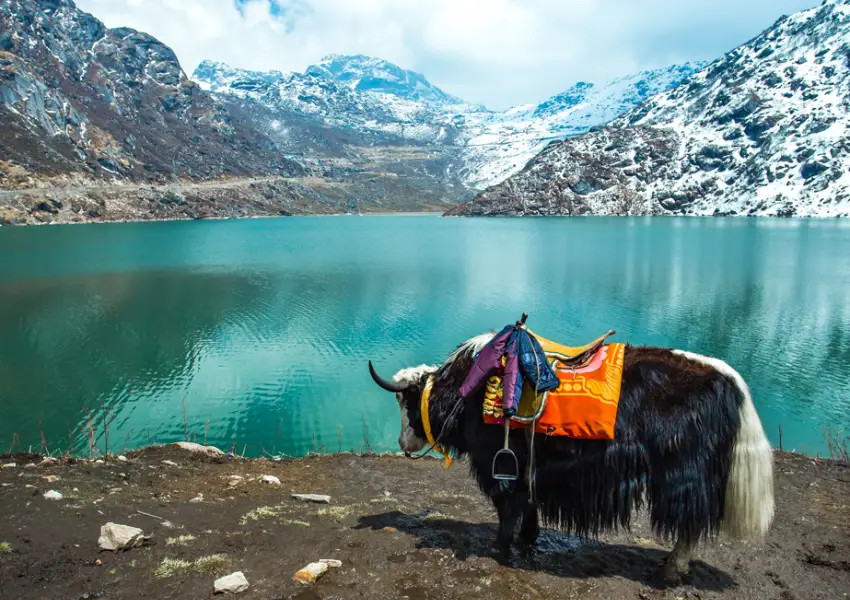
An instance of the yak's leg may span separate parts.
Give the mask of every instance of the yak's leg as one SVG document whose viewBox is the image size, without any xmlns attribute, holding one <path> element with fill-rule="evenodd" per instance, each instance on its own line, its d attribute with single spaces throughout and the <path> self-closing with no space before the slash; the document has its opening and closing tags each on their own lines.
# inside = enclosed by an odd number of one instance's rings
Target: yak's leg
<svg viewBox="0 0 850 600">
<path fill-rule="evenodd" d="M 689 572 L 689 564 L 692 552 L 696 544 L 692 542 L 690 538 L 686 536 L 680 536 L 677 540 L 673 550 L 668 557 L 662 569 L 662 573 L 665 583 L 672 585 L 679 585 Z"/>
<path fill-rule="evenodd" d="M 537 504 L 528 502 L 527 494 L 523 496 L 522 517 L 522 522 L 519 534 L 518 540 L 521 545 L 527 547 L 534 546 L 540 533 Z"/>
<path fill-rule="evenodd" d="M 496 550 L 504 554 L 508 554 L 512 543 L 518 522 L 522 516 L 521 507 L 520 507 L 515 494 L 512 490 L 501 491 L 492 498 L 496 509 L 499 520 L 498 532 L 494 546 Z"/>
</svg>

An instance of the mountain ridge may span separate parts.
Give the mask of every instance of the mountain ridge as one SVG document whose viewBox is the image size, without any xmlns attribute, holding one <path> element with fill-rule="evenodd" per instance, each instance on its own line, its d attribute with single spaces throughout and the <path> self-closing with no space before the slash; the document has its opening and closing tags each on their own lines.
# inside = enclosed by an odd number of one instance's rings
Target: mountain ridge
<svg viewBox="0 0 850 600">
<path fill-rule="evenodd" d="M 653 97 L 608 124 L 583 135 L 551 144 L 518 174 L 482 192 L 470 202 L 447 211 L 451 215 L 527 215 L 654 214 L 794 216 L 850 216 L 850 50 L 850 3 L 846 0 L 828 0 L 819 6 L 779 19 L 772 27 L 708 65 L 683 85 Z"/>
</svg>

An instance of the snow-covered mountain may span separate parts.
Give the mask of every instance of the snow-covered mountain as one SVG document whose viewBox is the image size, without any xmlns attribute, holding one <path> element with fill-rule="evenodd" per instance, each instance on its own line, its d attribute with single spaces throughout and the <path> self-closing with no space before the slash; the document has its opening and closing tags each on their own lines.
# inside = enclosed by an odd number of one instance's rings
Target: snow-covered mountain
<svg viewBox="0 0 850 600">
<path fill-rule="evenodd" d="M 464 159 L 464 179 L 473 189 L 482 189 L 500 182 L 518 172 L 551 141 L 581 134 L 593 127 L 607 123 L 650 97 L 673 88 L 705 66 L 705 63 L 692 62 L 661 69 L 644 71 L 598 85 L 591 82 L 578 82 L 567 90 L 537 105 L 519 106 L 503 112 L 478 111 L 466 113 L 461 122 L 454 122 L 462 131 L 461 143 L 465 146 Z"/>
<path fill-rule="evenodd" d="M 604 127 L 564 141 L 551 144 L 520 173 L 480 194 L 475 200 L 449 212 L 462 215 L 695 214 L 850 216 L 850 0 L 826 0 L 821 6 L 783 18 L 754 39 L 713 62 L 684 85 L 654 97 Z"/>
<path fill-rule="evenodd" d="M 672 88 L 702 67 L 698 62 L 640 73 L 601 84 L 582 82 L 538 105 L 526 105 L 499 112 L 464 102 L 433 85 L 421 74 L 403 69 L 383 60 L 361 56 L 330 55 L 301 73 L 252 72 L 209 61 L 202 63 L 192 77 L 203 88 L 217 94 L 256 102 L 268 110 L 311 118 L 325 126 L 350 131 L 391 136 L 395 139 L 430 148 L 446 159 L 447 175 L 471 190 L 482 189 L 516 173 L 551 140 L 582 133 L 592 127 L 609 121 L 653 95 Z M 269 128 L 279 127 L 285 117 L 271 122 Z"/>
</svg>

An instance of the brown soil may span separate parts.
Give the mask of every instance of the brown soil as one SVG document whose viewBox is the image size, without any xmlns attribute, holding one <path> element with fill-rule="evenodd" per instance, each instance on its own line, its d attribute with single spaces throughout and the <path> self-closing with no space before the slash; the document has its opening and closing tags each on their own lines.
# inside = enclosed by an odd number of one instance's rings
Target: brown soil
<svg viewBox="0 0 850 600">
<path fill-rule="evenodd" d="M 211 598 L 215 577 L 241 569 L 252 586 L 239 597 L 260 599 L 405 598 L 412 599 L 580 598 L 589 600 L 738 598 L 779 600 L 842 599 L 850 595 L 850 467 L 788 454 L 776 455 L 777 518 L 766 541 L 754 543 L 719 542 L 700 548 L 687 585 L 664 589 L 655 576 L 669 548 L 653 540 L 644 519 L 639 519 L 632 532 L 608 535 L 599 541 L 583 542 L 553 531 L 543 531 L 538 553 L 501 559 L 489 550 L 495 534 L 495 516 L 459 463 L 447 472 L 436 460 L 412 462 L 396 457 L 327 456 L 288 462 L 199 457 L 169 446 L 130 453 L 128 462 L 58 464 L 50 467 L 24 467 L 36 457 L 13 457 L 18 466 L 0 470 L 0 541 L 12 547 L 0 546 L 0 596 L 3 600 L 62 599 Z M 99 528 L 108 521 L 139 527 L 152 537 L 148 546 L 118 553 L 98 551 Z M 298 569 L 322 557 L 342 560 L 343 568 L 330 570 L 314 587 L 303 587 L 290 579 Z M 331 494 L 331 505 L 307 504 L 290 499 L 293 492 Z M 166 558 L 187 561 L 172 573 L 156 572 Z M 194 561 L 212 555 L 224 555 L 203 572 Z M 269 474 L 279 477 L 282 487 L 250 479 Z M 52 488 L 63 494 L 63 501 L 46 501 L 41 495 Z M 195 536 L 179 544 L 168 538 Z M 231 487 L 229 475 L 244 477 Z M 204 501 L 189 502 L 201 493 Z"/>
</svg>

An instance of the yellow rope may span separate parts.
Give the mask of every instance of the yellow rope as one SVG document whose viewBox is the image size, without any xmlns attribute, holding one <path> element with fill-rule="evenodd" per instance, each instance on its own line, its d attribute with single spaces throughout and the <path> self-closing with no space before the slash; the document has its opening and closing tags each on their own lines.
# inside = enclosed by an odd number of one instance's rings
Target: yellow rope
<svg viewBox="0 0 850 600">
<path fill-rule="evenodd" d="M 445 459 L 445 468 L 447 469 L 451 466 L 452 458 L 446 450 L 437 444 L 432 435 L 429 414 L 429 401 L 434 381 L 433 376 L 429 376 L 426 381 L 421 398 L 421 413 L 425 432 L 428 443 L 438 451 Z"/>
</svg>

